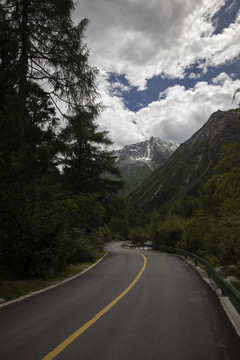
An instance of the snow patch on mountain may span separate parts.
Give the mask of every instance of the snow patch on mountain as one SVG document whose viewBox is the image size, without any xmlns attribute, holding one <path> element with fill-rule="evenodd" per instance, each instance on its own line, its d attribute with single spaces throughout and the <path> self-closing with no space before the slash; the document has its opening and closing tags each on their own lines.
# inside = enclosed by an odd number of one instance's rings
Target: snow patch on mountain
<svg viewBox="0 0 240 360">
<path fill-rule="evenodd" d="M 178 146 L 170 142 L 164 141 L 156 137 L 151 137 L 150 139 L 142 142 L 125 146 L 121 149 L 113 151 L 113 153 L 116 157 L 116 165 L 121 168 L 125 168 L 131 166 L 142 166 L 146 165 L 152 170 L 154 170 L 164 163 L 169 157 L 177 148 Z"/>
</svg>

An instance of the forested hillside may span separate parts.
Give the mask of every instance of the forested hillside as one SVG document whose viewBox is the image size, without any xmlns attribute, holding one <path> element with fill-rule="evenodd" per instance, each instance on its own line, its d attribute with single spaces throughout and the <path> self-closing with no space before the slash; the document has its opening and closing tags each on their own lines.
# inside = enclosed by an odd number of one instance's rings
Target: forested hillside
<svg viewBox="0 0 240 360">
<path fill-rule="evenodd" d="M 194 196 L 198 196 L 199 190 L 212 174 L 212 170 L 221 158 L 221 147 L 228 144 L 240 141 L 240 124 L 235 109 L 226 111 L 218 111 L 214 112 L 202 127 L 185 142 L 181 144 L 171 157 L 159 168 L 133 191 L 127 195 L 127 199 L 131 202 L 145 210 L 151 211 L 153 208 L 158 209 L 164 206 L 168 207 L 168 203 L 186 194 Z"/>
<path fill-rule="evenodd" d="M 134 207 L 138 207 L 139 215 L 143 209 L 145 216 L 134 226 L 130 232 L 130 238 L 135 243 L 149 240 L 153 243 L 176 247 L 197 254 L 211 262 L 212 266 L 225 266 L 231 274 L 240 278 L 240 155 L 240 121 L 239 112 L 231 111 L 213 114 L 205 125 L 185 143 L 181 145 L 172 157 L 165 163 L 161 169 L 157 170 L 141 185 L 133 193 L 128 196 L 129 201 L 134 200 Z M 163 192 L 168 186 L 172 186 L 172 192 Z M 146 213 L 146 205 L 148 201 L 148 217 Z M 146 197 L 151 193 L 152 197 Z M 155 190 L 159 188 L 159 193 Z"/>
<path fill-rule="evenodd" d="M 74 7 L 72 0 L 55 1 L 51 0 L 2 0 L 0 6 L 0 192 L 0 266 L 1 276 L 36 277 L 59 271 L 69 263 L 74 263 L 84 260 L 94 260 L 103 252 L 104 237 L 104 224 L 113 214 L 117 214 L 120 200 L 114 197 L 122 185 L 119 171 L 114 164 L 114 158 L 106 148 L 111 142 L 106 133 L 98 131 L 95 120 L 104 107 L 98 100 L 96 85 L 97 69 L 88 64 L 89 53 L 85 40 L 85 32 L 89 21 L 84 19 L 77 26 L 72 23 L 71 17 Z M 116 176 L 114 182 L 102 176 L 105 171 Z"/>
</svg>

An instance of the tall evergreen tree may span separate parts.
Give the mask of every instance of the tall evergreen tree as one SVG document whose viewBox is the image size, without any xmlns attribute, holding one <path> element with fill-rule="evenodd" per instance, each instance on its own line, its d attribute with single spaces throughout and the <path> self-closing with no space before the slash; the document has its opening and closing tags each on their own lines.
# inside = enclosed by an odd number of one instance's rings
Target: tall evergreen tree
<svg viewBox="0 0 240 360">
<path fill-rule="evenodd" d="M 64 180 L 66 188 L 75 193 L 100 193 L 102 198 L 106 198 L 108 194 L 117 193 L 122 185 L 119 169 L 115 167 L 112 153 L 103 148 L 113 143 L 107 136 L 106 132 L 97 131 L 97 126 L 94 119 L 98 114 L 98 109 L 90 106 L 86 112 L 79 109 L 75 115 L 68 118 L 68 125 L 62 132 L 61 136 L 65 145 L 63 149 L 63 159 L 62 163 Z"/>
<path fill-rule="evenodd" d="M 82 259 L 84 254 L 90 258 L 96 256 L 89 255 L 91 246 L 95 246 L 93 241 L 87 246 L 83 236 L 85 230 L 90 233 L 91 229 L 101 225 L 106 212 L 104 208 L 109 201 L 110 195 L 118 190 L 122 181 L 110 180 L 106 174 L 120 175 L 114 166 L 114 159 L 109 151 L 103 148 L 111 143 L 105 132 L 98 132 L 95 120 L 102 109 L 102 105 L 96 102 L 97 98 L 96 80 L 97 70 L 88 64 L 89 53 L 84 40 L 84 32 L 88 23 L 85 19 L 75 26 L 70 18 L 74 7 L 72 0 L 2 0 L 0 7 L 0 78 L 1 82 L 0 97 L 0 256 L 0 267 L 20 273 L 25 276 L 46 274 L 50 270 L 60 269 L 69 259 Z M 68 109 L 68 115 L 64 114 L 66 127 L 58 137 L 56 127 L 60 121 L 56 116 L 56 108 L 60 111 L 62 101 Z"/>
<path fill-rule="evenodd" d="M 74 8 L 72 0 L 3 0 L 3 7 L 7 12 L 9 21 L 19 45 L 17 54 L 18 70 L 18 91 L 22 106 L 26 108 L 26 99 L 28 91 L 28 80 L 35 80 L 43 84 L 47 82 L 50 86 L 50 95 L 66 100 L 73 105 L 76 103 L 84 103 L 88 97 L 92 97 L 95 91 L 95 79 L 96 69 L 90 67 L 87 62 L 88 55 L 88 51 L 83 41 L 83 34 L 88 22 L 85 18 L 78 26 L 74 26 L 71 20 L 71 14 Z"/>
</svg>

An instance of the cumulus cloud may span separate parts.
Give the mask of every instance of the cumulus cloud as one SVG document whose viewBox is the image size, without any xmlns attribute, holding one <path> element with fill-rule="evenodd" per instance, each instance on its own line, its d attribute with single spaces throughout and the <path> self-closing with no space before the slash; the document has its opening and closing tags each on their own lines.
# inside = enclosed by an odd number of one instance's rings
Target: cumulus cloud
<svg viewBox="0 0 240 360">
<path fill-rule="evenodd" d="M 167 51 L 175 41 L 182 31 L 185 18 L 195 9 L 199 6 L 202 0 L 184 0 L 161 1 L 157 0 L 140 0 L 136 1 L 132 0 L 124 0 L 120 1 L 116 0 L 87 0 L 78 2 L 73 20 L 78 21 L 86 16 L 91 22 L 87 33 L 89 46 L 91 50 L 91 60 L 93 64 L 108 71 L 126 75 L 132 85 L 136 85 L 143 89 L 146 84 L 146 78 L 150 78 L 155 74 L 158 61 L 162 49 Z"/>
<path fill-rule="evenodd" d="M 186 90 L 183 86 L 176 85 L 167 89 L 159 95 L 159 100 L 152 103 L 137 112 L 132 112 L 126 108 L 122 99 L 107 95 L 107 91 L 104 92 L 105 95 L 104 102 L 108 107 L 98 120 L 100 129 L 109 131 L 109 136 L 113 140 L 115 148 L 147 139 L 152 136 L 157 136 L 163 140 L 167 140 L 179 144 L 185 141 L 205 123 L 213 112 L 218 110 L 226 110 L 237 107 L 237 100 L 233 103 L 233 95 L 237 88 L 240 88 L 240 80 L 234 80 L 225 73 L 222 73 L 212 80 L 212 85 L 202 81 L 197 83 L 194 88 Z M 107 81 L 105 78 L 105 85 L 107 89 Z M 104 81 L 102 81 L 102 87 L 104 87 Z"/>
<path fill-rule="evenodd" d="M 229 27 L 219 34 L 213 35 L 216 25 L 212 18 L 215 13 L 225 4 L 226 0 L 173 0 L 169 1 L 149 0 L 121 0 L 85 0 L 79 1 L 74 17 L 77 22 L 85 16 L 91 21 L 87 34 L 88 44 L 91 50 L 91 60 L 93 64 L 108 71 L 120 74 L 125 74 L 131 85 L 139 86 L 140 90 L 146 87 L 146 79 L 162 73 L 171 77 L 185 77 L 185 68 L 199 60 L 206 59 L 205 66 L 218 65 L 236 58 L 240 52 L 239 44 L 240 36 L 240 14 Z"/>
<path fill-rule="evenodd" d="M 100 92 L 102 96 L 102 101 L 106 108 L 103 113 L 99 116 L 98 121 L 99 129 L 102 131 L 109 131 L 109 136 L 114 143 L 113 148 L 120 148 L 127 144 L 134 143 L 141 141 L 145 138 L 144 136 L 136 125 L 136 121 L 137 121 L 135 113 L 126 108 L 123 98 L 115 95 L 112 91 L 111 87 L 109 87 L 108 76 L 106 72 L 102 71 L 98 79 L 98 87 Z"/>
<path fill-rule="evenodd" d="M 111 93 L 112 96 L 117 96 L 121 97 L 123 93 L 129 92 L 131 89 L 131 87 L 123 84 L 121 82 L 117 81 L 110 84 L 108 89 L 109 93 Z"/>
<path fill-rule="evenodd" d="M 240 53 L 240 13 L 239 11 L 229 25 L 220 31 L 215 31 L 220 23 L 219 12 L 225 5 L 225 15 L 229 14 L 236 3 L 236 0 L 168 0 L 78 0 L 73 20 L 77 22 L 85 17 L 90 20 L 89 28 L 86 34 L 88 47 L 90 51 L 90 63 L 100 69 L 99 88 L 103 102 L 107 107 L 98 120 L 100 128 L 107 131 L 117 147 L 143 140 L 153 135 L 177 143 L 183 142 L 199 129 L 212 113 L 218 109 L 225 110 L 238 105 L 232 103 L 232 97 L 236 89 L 240 87 L 240 83 L 236 76 L 230 77 L 227 73 L 222 73 L 211 82 L 201 81 L 202 75 L 208 73 L 210 67 L 216 67 L 236 61 Z M 139 91 L 147 88 L 147 80 L 159 75 L 164 79 L 182 79 L 187 78 L 197 81 L 192 89 L 187 89 L 179 85 L 169 87 L 159 95 L 159 100 L 151 103 L 137 112 L 130 111 L 126 106 L 126 98 L 131 86 L 137 86 Z M 124 75 L 129 82 L 129 87 L 117 81 L 113 84 L 108 81 L 108 72 Z M 199 70 L 194 73 L 194 68 Z"/>
<path fill-rule="evenodd" d="M 137 117 L 138 123 L 145 132 L 147 137 L 150 135 L 154 135 L 163 139 L 167 139 L 179 144 L 185 141 L 205 123 L 213 112 L 217 110 L 227 110 L 232 107 L 237 107 L 232 104 L 232 97 L 235 89 L 240 86 L 240 80 L 234 81 L 225 74 L 220 74 L 218 78 L 214 79 L 213 84 L 210 85 L 205 82 L 198 82 L 195 87 L 187 90 L 182 86 L 177 85 L 173 87 L 169 88 L 165 91 L 165 99 L 152 103 L 148 108 L 140 110 Z"/>
</svg>

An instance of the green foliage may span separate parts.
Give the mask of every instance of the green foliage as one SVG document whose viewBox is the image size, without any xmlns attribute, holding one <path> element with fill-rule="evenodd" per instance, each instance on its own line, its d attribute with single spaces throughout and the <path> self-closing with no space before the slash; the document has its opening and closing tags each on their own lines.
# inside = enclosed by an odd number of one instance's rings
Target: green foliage
<svg viewBox="0 0 240 360">
<path fill-rule="evenodd" d="M 240 148 L 240 143 L 235 143 L 222 147 L 221 158 L 213 170 L 212 175 L 208 181 L 203 184 L 199 192 L 199 196 L 195 197 L 185 194 L 177 199 L 172 205 L 171 211 L 153 211 L 149 217 L 147 226 L 130 231 L 133 239 L 147 232 L 149 238 L 153 244 L 159 244 L 181 248 L 205 258 L 214 266 L 229 264 L 234 265 L 235 273 L 239 270 L 240 245 Z"/>
<path fill-rule="evenodd" d="M 124 240 L 128 238 L 129 232 L 129 223 L 127 218 L 125 217 L 114 217 L 116 216 L 112 217 L 109 223 L 109 227 L 112 232 L 119 235 L 119 238 Z"/>
<path fill-rule="evenodd" d="M 171 243 L 171 238 L 178 240 L 172 242 L 173 245 L 191 252 L 196 253 L 210 260 L 215 264 L 235 264 L 239 261 L 240 251 L 240 156 L 240 144 L 237 143 L 222 147 L 222 158 L 213 170 L 213 176 L 205 183 L 200 192 L 199 198 L 195 199 L 185 196 L 181 201 L 179 200 L 168 214 L 162 223 L 158 222 L 155 214 L 152 215 L 152 221 L 150 225 L 157 235 L 153 241 L 168 245 Z M 179 218 L 176 213 L 185 217 Z"/>
<path fill-rule="evenodd" d="M 123 179 L 124 183 L 124 187 L 122 191 L 120 192 L 121 196 L 125 195 L 126 194 L 130 191 L 145 178 L 153 172 L 150 169 L 147 165 L 142 165 L 144 166 L 130 166 L 126 168 L 121 168 L 121 172 Z"/>
<path fill-rule="evenodd" d="M 176 151 L 162 166 L 157 169 L 132 191 L 126 195 L 126 199 L 137 207 L 142 209 L 146 212 L 151 212 L 155 210 L 167 211 L 173 208 L 175 203 L 186 197 L 198 198 L 201 190 L 204 185 L 212 176 L 214 167 L 216 166 L 220 158 L 221 146 L 240 141 L 240 123 L 235 110 L 230 110 L 226 112 L 219 111 L 213 114 L 207 123 L 190 139 L 179 147 Z"/>
<path fill-rule="evenodd" d="M 5 224 L 1 227 L 0 258 L 0 264 L 11 273 L 20 275 L 24 277 L 41 276 L 46 276 L 51 271 L 55 272 L 61 270 L 68 262 L 87 260 L 95 259 L 99 251 L 99 246 L 94 250 L 94 244 L 93 240 L 89 240 L 93 230 L 102 224 L 105 214 L 105 210 L 98 201 L 98 196 L 94 194 L 90 195 L 80 194 L 74 197 L 69 197 L 59 189 L 59 186 L 54 185 L 49 193 L 50 188 L 48 188 L 48 194 L 45 194 L 43 189 L 39 189 L 38 197 L 33 200 L 32 194 L 22 197 L 21 202 L 21 207 L 16 207 L 15 218 L 11 220 L 8 213 L 5 219 Z M 35 194 L 36 197 L 36 188 L 34 188 Z"/>
<path fill-rule="evenodd" d="M 24 278 L 45 276 L 60 271 L 70 262 L 75 263 L 86 260 L 95 261 L 103 250 L 103 243 L 110 235 L 103 223 L 110 218 L 109 213 L 111 208 L 117 209 L 116 201 L 112 198 L 122 185 L 118 170 L 114 167 L 114 159 L 106 147 L 112 143 L 105 132 L 98 132 L 95 120 L 103 109 L 102 105 L 95 101 L 98 95 L 95 83 L 98 70 L 88 64 L 89 52 L 85 43 L 84 33 L 89 22 L 85 18 L 76 26 L 70 18 L 74 7 L 72 0 L 27 0 L 3 0 L 0 5 L 0 208 L 0 273 Z M 64 114 L 65 129 L 61 131 L 58 127 L 61 119 L 56 117 L 56 107 L 61 114 L 60 106 L 63 102 L 68 107 L 68 115 Z M 119 177 L 114 182 L 104 176 L 108 172 Z"/>
<path fill-rule="evenodd" d="M 238 260 L 240 252 L 240 244 L 239 240 L 240 232 L 240 224 L 239 220 L 240 216 L 240 161 L 239 153 L 240 149 L 240 144 L 238 143 L 223 147 L 222 153 L 223 155 L 222 159 L 214 170 L 215 175 L 207 182 L 203 189 L 200 199 L 201 206 L 207 214 L 209 214 L 215 218 L 217 233 L 215 240 L 217 247 L 218 256 L 222 262 L 227 263 L 235 262 Z"/>
<path fill-rule="evenodd" d="M 159 224 L 161 220 L 159 215 L 156 211 L 152 213 L 149 219 L 149 224 L 148 228 L 149 238 L 152 243 L 157 244 L 159 241 L 159 234 L 158 232 L 159 228 Z"/>
<path fill-rule="evenodd" d="M 130 230 L 129 240 L 134 244 L 144 244 L 147 240 L 148 242 L 149 238 L 148 234 L 147 229 L 145 229 L 141 227 L 135 227 Z"/>
<path fill-rule="evenodd" d="M 157 243 L 168 246 L 170 246 L 174 247 L 180 241 L 184 226 L 184 219 L 174 214 L 169 212 L 166 216 L 165 220 L 159 224 L 158 229 L 158 236 Z"/>
<path fill-rule="evenodd" d="M 95 117 L 99 114 L 98 107 L 97 109 L 91 106 L 87 111 L 78 110 L 74 116 L 68 118 L 68 124 L 62 132 L 61 137 L 63 141 L 62 156 L 63 173 L 66 188 L 74 192 L 92 193 L 101 192 L 103 198 L 105 198 L 107 193 L 117 193 L 122 186 L 119 170 L 114 166 L 114 158 L 111 153 L 101 147 L 112 144 L 105 132 L 97 132 L 97 126 L 94 122 Z M 103 176 L 107 172 L 118 176 L 118 180 L 110 180 L 109 177 Z"/>
<path fill-rule="evenodd" d="M 183 217 L 187 218 L 191 217 L 194 213 L 197 207 L 197 201 L 195 197 L 189 196 L 185 194 L 183 197 L 177 200 L 176 201 L 173 206 L 172 209 L 174 212 L 176 214 Z"/>
<path fill-rule="evenodd" d="M 111 231 L 106 223 L 104 225 L 98 228 L 99 236 L 102 242 L 104 243 L 108 243 L 114 241 L 114 235 Z"/>
<path fill-rule="evenodd" d="M 184 249 L 190 252 L 196 253 L 202 256 L 205 256 L 205 254 L 214 254 L 216 250 L 216 237 L 218 232 L 217 230 L 215 218 L 210 216 L 206 216 L 202 211 L 198 211 L 194 216 L 185 220 L 184 228 L 182 234 L 181 238 L 177 245 L 177 247 Z"/>
<path fill-rule="evenodd" d="M 222 155 L 222 158 L 218 163 L 214 169 L 215 174 L 222 174 L 227 172 L 230 171 L 235 168 L 239 168 L 240 164 L 240 143 L 233 143 L 235 144 L 227 145 L 223 146 L 221 151 Z"/>
</svg>

